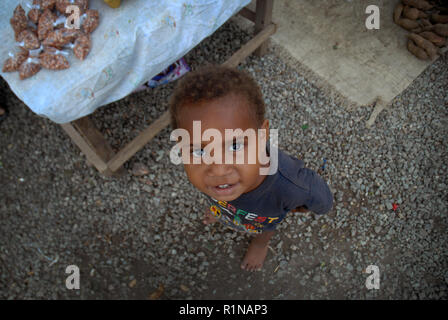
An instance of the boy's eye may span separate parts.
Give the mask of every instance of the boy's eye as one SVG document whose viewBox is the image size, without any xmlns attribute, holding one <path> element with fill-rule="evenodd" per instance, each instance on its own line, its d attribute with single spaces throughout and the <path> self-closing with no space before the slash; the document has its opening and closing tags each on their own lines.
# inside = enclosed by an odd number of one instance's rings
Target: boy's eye
<svg viewBox="0 0 448 320">
<path fill-rule="evenodd" d="M 193 149 L 192 152 L 193 156 L 198 157 L 202 157 L 204 154 L 204 149 Z"/>
<path fill-rule="evenodd" d="M 238 142 L 234 142 L 230 147 L 230 151 L 238 151 L 242 149 L 243 145 L 243 143 Z"/>
</svg>

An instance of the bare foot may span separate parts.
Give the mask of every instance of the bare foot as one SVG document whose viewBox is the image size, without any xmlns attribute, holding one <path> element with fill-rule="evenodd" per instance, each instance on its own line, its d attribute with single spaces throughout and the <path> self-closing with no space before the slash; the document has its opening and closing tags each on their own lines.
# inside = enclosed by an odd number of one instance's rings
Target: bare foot
<svg viewBox="0 0 448 320">
<path fill-rule="evenodd" d="M 215 223 L 216 221 L 217 223 L 217 219 L 209 212 L 206 212 L 204 215 L 203 219 L 203 223 L 206 225 Z"/>
<path fill-rule="evenodd" d="M 241 268 L 248 271 L 260 271 L 262 267 L 267 254 L 268 248 L 268 242 L 262 241 L 258 238 L 254 238 L 251 242 L 242 263 Z"/>
</svg>

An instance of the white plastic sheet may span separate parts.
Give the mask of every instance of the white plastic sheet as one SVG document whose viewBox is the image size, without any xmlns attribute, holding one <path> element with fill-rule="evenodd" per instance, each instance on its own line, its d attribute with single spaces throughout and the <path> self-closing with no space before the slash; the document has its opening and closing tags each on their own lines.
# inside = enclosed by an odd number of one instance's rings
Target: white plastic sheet
<svg viewBox="0 0 448 320">
<path fill-rule="evenodd" d="M 90 114 L 100 107 L 125 97 L 142 84 L 160 72 L 166 67 L 183 56 L 205 38 L 210 35 L 233 15 L 248 4 L 249 0 L 123 0 L 120 9 L 111 9 L 101 0 L 90 0 L 90 8 L 100 10 L 100 24 L 92 36 L 92 50 L 84 61 L 77 60 L 71 52 L 68 58 L 71 65 L 70 69 L 59 71 L 42 70 L 31 78 L 21 81 L 17 73 L 0 73 L 17 96 L 36 114 L 47 117 L 57 123 L 66 123 Z M 9 22 L 15 7 L 20 3 L 27 13 L 29 9 L 26 5 L 32 0 L 17 1 L 8 0 L 0 2 L 0 32 L 2 44 L 0 48 L 0 62 L 5 61 L 15 45 L 14 34 Z"/>
</svg>

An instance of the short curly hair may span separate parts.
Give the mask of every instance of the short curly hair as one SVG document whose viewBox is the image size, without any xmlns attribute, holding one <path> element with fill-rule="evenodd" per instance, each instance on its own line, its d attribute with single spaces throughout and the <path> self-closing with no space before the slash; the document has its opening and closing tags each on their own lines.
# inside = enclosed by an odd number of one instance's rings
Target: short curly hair
<svg viewBox="0 0 448 320">
<path fill-rule="evenodd" d="M 177 85 L 169 101 L 169 108 L 171 116 L 171 125 L 173 129 L 178 128 L 178 110 L 188 104 L 194 104 L 217 99 L 232 94 L 236 94 L 246 98 L 249 106 L 257 126 L 261 126 L 264 120 L 265 114 L 265 105 L 261 91 L 255 80 L 245 72 L 233 68 L 217 65 L 210 65 L 189 73 L 182 78 Z"/>
</svg>

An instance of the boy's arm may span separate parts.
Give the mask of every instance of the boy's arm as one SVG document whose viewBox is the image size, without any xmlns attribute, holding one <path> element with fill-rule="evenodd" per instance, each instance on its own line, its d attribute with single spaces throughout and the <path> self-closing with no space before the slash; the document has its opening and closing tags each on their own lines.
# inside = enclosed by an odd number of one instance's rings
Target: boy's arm
<svg viewBox="0 0 448 320">
<path fill-rule="evenodd" d="M 293 210 L 290 211 L 294 213 L 296 212 L 299 212 L 304 213 L 309 212 L 309 211 L 306 206 L 300 206 L 298 207 L 297 207 Z"/>
<path fill-rule="evenodd" d="M 327 184 L 317 173 L 312 170 L 306 168 L 302 168 L 299 172 L 297 178 L 300 183 L 307 191 L 307 195 L 304 200 L 301 196 L 301 200 L 298 199 L 291 204 L 292 210 L 294 212 L 304 212 L 311 211 L 317 214 L 324 214 L 330 211 L 332 207 L 333 203 L 333 196 Z"/>
</svg>

